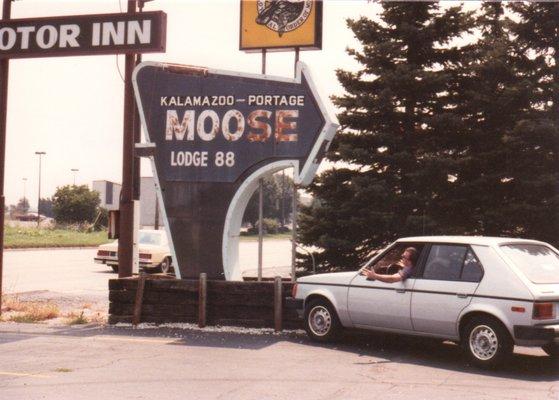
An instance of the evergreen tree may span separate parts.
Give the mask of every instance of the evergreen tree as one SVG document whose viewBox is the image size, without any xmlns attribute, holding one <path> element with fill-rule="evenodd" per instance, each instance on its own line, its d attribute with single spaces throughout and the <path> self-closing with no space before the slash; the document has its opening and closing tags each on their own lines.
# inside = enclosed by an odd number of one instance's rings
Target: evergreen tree
<svg viewBox="0 0 559 400">
<path fill-rule="evenodd" d="M 476 19 L 476 28 L 480 34 L 480 39 L 474 44 L 463 49 L 462 64 L 464 68 L 459 69 L 455 81 L 455 112 L 461 115 L 463 123 L 455 133 L 459 146 L 456 155 L 458 169 L 452 173 L 453 181 L 449 191 L 444 195 L 446 204 L 454 210 L 450 224 L 461 227 L 462 233 L 494 236 L 518 234 L 516 222 L 509 217 L 509 209 L 518 197 L 515 192 L 511 166 L 517 158 L 516 150 L 510 144 L 510 138 L 516 125 L 525 118 L 530 108 L 530 94 L 532 86 L 515 61 L 520 53 L 517 44 L 511 40 L 507 27 L 512 23 L 505 15 L 503 3 L 497 2 L 486 2 L 482 6 Z"/>
<path fill-rule="evenodd" d="M 522 50 L 515 62 L 523 72 L 524 76 L 532 85 L 530 96 L 531 107 L 527 116 L 517 124 L 509 139 L 509 145 L 514 149 L 514 156 L 510 161 L 511 177 L 514 196 L 508 209 L 509 218 L 514 223 L 518 235 L 559 244 L 557 233 L 559 228 L 559 195 L 557 186 L 559 181 L 559 2 L 522 2 L 508 5 L 519 18 L 511 26 L 515 41 Z"/>
<path fill-rule="evenodd" d="M 442 209 L 441 197 L 449 188 L 449 172 L 456 170 L 456 145 L 448 132 L 455 132 L 461 124 L 460 118 L 449 106 L 452 102 L 452 76 L 462 53 L 451 43 L 471 27 L 471 17 L 459 7 L 441 9 L 436 2 L 385 2 L 378 22 L 363 18 L 347 22 L 362 46 L 362 50 L 347 50 L 362 66 L 358 72 L 338 71 L 337 75 L 347 94 L 334 98 L 334 103 L 343 111 L 338 115 L 342 128 L 326 158 L 337 163 L 337 167 L 322 174 L 309 189 L 316 199 L 311 207 L 303 208 L 300 220 L 300 238 L 303 243 L 322 248 L 316 255 L 322 269 L 355 269 L 371 250 L 384 245 L 398 237 L 430 233 L 451 233 L 441 220 L 449 220 L 454 210 Z"/>
</svg>

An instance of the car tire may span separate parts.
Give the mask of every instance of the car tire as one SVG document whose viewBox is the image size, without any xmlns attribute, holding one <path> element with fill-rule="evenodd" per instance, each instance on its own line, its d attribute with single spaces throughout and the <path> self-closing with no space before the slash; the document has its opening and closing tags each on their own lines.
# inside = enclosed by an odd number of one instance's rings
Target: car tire
<svg viewBox="0 0 559 400">
<path fill-rule="evenodd" d="M 159 270 L 161 273 L 168 274 L 171 270 L 171 261 L 169 257 L 165 257 L 159 266 Z"/>
<path fill-rule="evenodd" d="M 559 345 L 556 343 L 549 343 L 543 346 L 542 345 L 542 349 L 551 357 L 556 360 L 559 360 Z"/>
<path fill-rule="evenodd" d="M 462 337 L 462 346 L 472 364 L 485 369 L 492 369 L 501 365 L 512 355 L 514 344 L 512 339 L 507 329 L 501 322 L 494 318 L 488 317 L 475 317 L 464 326 Z"/>
<path fill-rule="evenodd" d="M 316 299 L 310 301 L 305 307 L 305 329 L 308 335 L 312 340 L 320 342 L 327 342 L 332 341 L 338 338 L 341 332 L 342 327 L 334 307 L 326 299 Z"/>
<path fill-rule="evenodd" d="M 110 266 L 112 270 L 114 273 L 118 273 L 118 265 L 112 265 Z"/>
</svg>

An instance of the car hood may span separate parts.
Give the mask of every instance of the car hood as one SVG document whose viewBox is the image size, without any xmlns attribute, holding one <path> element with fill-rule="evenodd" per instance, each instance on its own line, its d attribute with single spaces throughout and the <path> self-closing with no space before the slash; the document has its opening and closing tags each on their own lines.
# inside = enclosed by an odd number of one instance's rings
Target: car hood
<svg viewBox="0 0 559 400">
<path fill-rule="evenodd" d="M 98 247 L 98 250 L 113 251 L 117 251 L 118 247 L 118 243 L 114 242 L 111 243 L 103 244 Z"/>
<path fill-rule="evenodd" d="M 357 274 L 357 271 L 352 271 L 348 272 L 329 273 L 312 275 L 299 278 L 297 280 L 298 283 L 337 284 L 348 285 L 351 281 Z"/>
</svg>

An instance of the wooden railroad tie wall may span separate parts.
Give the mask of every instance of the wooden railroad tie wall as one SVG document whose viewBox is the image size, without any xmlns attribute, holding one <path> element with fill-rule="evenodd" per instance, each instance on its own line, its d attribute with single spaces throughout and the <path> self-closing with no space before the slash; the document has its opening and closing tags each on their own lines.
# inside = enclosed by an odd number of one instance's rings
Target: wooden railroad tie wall
<svg viewBox="0 0 559 400">
<path fill-rule="evenodd" d="M 201 309 L 199 302 L 200 297 L 199 290 L 202 280 L 177 280 L 145 279 L 143 293 L 137 293 L 139 278 L 125 278 L 109 280 L 109 324 L 115 324 L 120 322 L 129 323 L 145 322 L 156 323 L 175 323 L 179 322 L 198 323 Z M 203 325 L 224 325 L 253 327 L 284 328 L 291 329 L 302 328 L 302 323 L 292 305 L 285 301 L 285 297 L 290 297 L 293 283 L 284 281 L 281 286 L 281 307 L 274 300 L 274 282 L 253 282 L 207 281 L 206 303 Z M 276 296 L 279 296 L 279 285 L 276 285 Z M 274 318 L 280 312 L 281 319 Z M 134 320 L 135 304 L 137 318 Z"/>
</svg>

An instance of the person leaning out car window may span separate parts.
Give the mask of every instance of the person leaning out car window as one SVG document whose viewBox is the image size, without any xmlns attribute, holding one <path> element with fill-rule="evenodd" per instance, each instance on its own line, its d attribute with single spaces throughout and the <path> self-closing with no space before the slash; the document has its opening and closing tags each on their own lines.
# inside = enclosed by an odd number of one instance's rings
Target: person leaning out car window
<svg viewBox="0 0 559 400">
<path fill-rule="evenodd" d="M 377 280 L 388 283 L 393 283 L 403 281 L 410 277 L 417 261 L 419 253 L 415 247 L 407 247 L 403 253 L 400 260 L 395 265 L 402 268 L 397 273 L 388 275 L 376 273 L 373 269 L 365 269 L 361 271 L 362 275 L 366 276 L 367 280 Z"/>
</svg>

